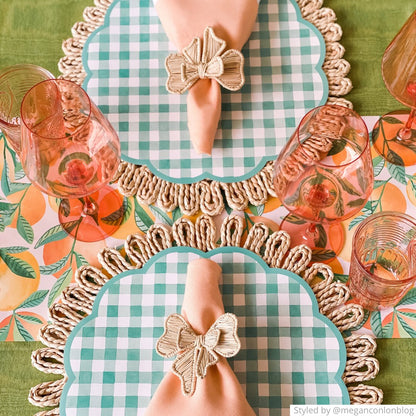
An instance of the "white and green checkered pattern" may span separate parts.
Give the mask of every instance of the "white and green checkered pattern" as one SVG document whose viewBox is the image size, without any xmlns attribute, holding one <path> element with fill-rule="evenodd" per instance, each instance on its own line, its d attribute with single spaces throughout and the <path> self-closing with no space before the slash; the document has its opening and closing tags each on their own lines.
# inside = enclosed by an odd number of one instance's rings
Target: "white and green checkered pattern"
<svg viewBox="0 0 416 416">
<path fill-rule="evenodd" d="M 153 257 L 143 269 L 126 272 L 112 279 L 98 294 L 92 315 L 81 322 L 70 335 L 65 351 L 65 368 L 69 377 L 62 396 L 60 413 L 64 416 L 131 416 L 142 415 L 165 372 L 170 371 L 172 361 L 161 358 L 155 351 L 156 340 L 162 335 L 164 320 L 171 313 L 180 313 L 183 297 L 188 262 L 200 256 L 209 257 L 221 265 L 223 272 L 222 292 L 225 311 L 236 313 L 239 324 L 238 332 L 242 346 L 238 355 L 229 361 L 243 388 L 250 404 L 259 416 L 277 415 L 277 410 L 284 416 L 289 415 L 289 404 L 349 404 L 348 393 L 340 378 L 345 364 L 345 346 L 340 333 L 333 324 L 319 313 L 312 291 L 300 277 L 281 269 L 271 269 L 256 255 L 244 249 L 231 247 L 213 250 L 208 254 L 189 248 L 174 248 L 166 250 Z"/>
<path fill-rule="evenodd" d="M 319 30 L 302 19 L 295 0 L 261 0 L 256 26 L 244 48 L 246 84 L 239 92 L 230 92 L 223 89 L 222 117 L 215 142 L 212 157 L 196 153 L 192 148 L 187 127 L 186 95 L 169 94 L 165 88 L 167 74 L 163 63 L 168 54 L 177 51 L 167 38 L 151 1 L 115 0 L 107 12 L 105 24 L 89 37 L 83 49 L 83 64 L 88 74 L 83 86 L 117 130 L 120 136 L 123 160 L 146 165 L 158 176 L 171 182 L 190 183 L 206 178 L 218 179 L 224 182 L 234 182 L 249 178 L 259 171 L 267 161 L 275 158 L 305 113 L 312 108 L 325 102 L 328 95 L 327 79 L 321 67 L 325 54 L 325 45 Z"/>
</svg>

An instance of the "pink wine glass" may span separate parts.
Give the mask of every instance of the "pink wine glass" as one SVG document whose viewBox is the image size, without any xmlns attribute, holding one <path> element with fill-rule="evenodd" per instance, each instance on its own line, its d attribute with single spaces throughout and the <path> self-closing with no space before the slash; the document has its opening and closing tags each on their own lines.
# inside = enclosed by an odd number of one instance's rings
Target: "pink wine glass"
<svg viewBox="0 0 416 416">
<path fill-rule="evenodd" d="M 335 255 L 341 251 L 345 240 L 343 227 L 340 222 L 358 213 L 366 203 L 373 189 L 373 174 L 368 133 L 365 123 L 360 116 L 348 108 L 335 105 L 325 105 L 316 108 L 307 113 L 286 145 L 279 155 L 275 164 L 274 179 L 274 188 L 283 205 L 291 212 L 282 222 L 281 228 L 290 234 L 294 245 L 305 244 L 314 249 L 328 250 Z"/>
<path fill-rule="evenodd" d="M 54 79 L 41 82 L 32 87 L 23 98 L 21 109 L 21 149 L 20 158 L 27 177 L 44 192 L 62 200 L 59 207 L 59 220 L 64 229 L 80 241 L 98 241 L 112 234 L 119 227 L 122 216 L 122 196 L 108 185 L 117 170 L 120 158 L 120 146 L 118 136 L 108 121 L 90 99 L 86 92 L 74 82 Z"/>
<path fill-rule="evenodd" d="M 372 138 L 374 146 L 379 153 L 389 162 L 398 165 L 407 166 L 416 164 L 416 12 L 415 10 L 386 49 L 382 59 L 382 72 L 384 83 L 391 94 L 406 107 L 410 107 L 410 111 L 406 110 L 394 111 L 382 116 L 373 128 Z"/>
</svg>

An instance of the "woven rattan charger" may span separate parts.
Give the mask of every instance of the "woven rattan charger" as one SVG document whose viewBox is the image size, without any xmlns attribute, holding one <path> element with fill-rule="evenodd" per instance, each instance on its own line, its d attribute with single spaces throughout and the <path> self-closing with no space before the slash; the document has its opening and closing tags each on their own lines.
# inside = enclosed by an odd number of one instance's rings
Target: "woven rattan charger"
<svg viewBox="0 0 416 416">
<path fill-rule="evenodd" d="M 42 383 L 32 388 L 29 395 L 29 401 L 34 405 L 43 407 L 58 406 L 64 385 L 67 380 L 63 360 L 63 354 L 67 338 L 75 326 L 91 313 L 95 297 L 106 281 L 115 275 L 134 268 L 140 268 L 155 254 L 174 245 L 198 248 L 203 251 L 210 251 L 218 246 L 215 240 L 217 230 L 212 217 L 202 214 L 194 223 L 184 218 L 177 220 L 171 229 L 163 224 L 154 224 L 145 235 L 141 234 L 130 235 L 125 242 L 125 257 L 117 249 L 105 248 L 97 255 L 102 269 L 91 266 L 83 266 L 77 270 L 74 284 L 69 285 L 63 292 L 59 302 L 55 302 L 50 309 L 50 322 L 41 329 L 39 337 L 46 347 L 32 352 L 32 364 L 42 372 L 63 375 L 60 380 Z M 304 245 L 290 248 L 290 237 L 284 230 L 270 234 L 268 227 L 261 223 L 255 224 L 250 230 L 244 243 L 242 242 L 243 228 L 243 219 L 236 215 L 230 215 L 222 222 L 220 233 L 220 247 L 228 246 L 243 247 L 257 254 L 270 266 L 284 269 L 300 275 L 311 287 L 317 299 L 320 312 L 331 320 L 337 327 L 341 333 L 358 326 L 364 318 L 364 311 L 360 305 L 346 303 L 350 297 L 349 289 L 345 284 L 333 281 L 334 275 L 329 265 L 318 263 L 311 264 L 312 250 Z M 376 344 L 372 337 L 365 335 L 351 335 L 344 338 L 347 351 L 347 359 L 343 380 L 347 386 L 352 404 L 381 404 L 383 396 L 382 391 L 377 387 L 365 385 L 361 383 L 374 379 L 379 370 L 379 364 L 374 356 Z M 38 416 L 59 415 L 59 408 L 37 413 Z"/>
<path fill-rule="evenodd" d="M 210 215 L 217 215 L 222 213 L 226 203 L 232 210 L 245 210 L 249 204 L 255 206 L 261 206 L 272 196 L 276 196 L 272 184 L 272 162 L 268 162 L 259 172 L 247 180 L 229 183 L 206 179 L 190 184 L 171 183 L 154 175 L 146 165 L 139 166 L 128 162 L 121 162 L 116 178 L 120 192 L 126 196 L 135 196 L 139 202 L 147 205 L 156 204 L 164 210 L 169 212 L 178 207 L 184 215 L 195 215 L 198 211 Z M 303 18 L 313 24 L 321 33 L 325 41 L 326 54 L 322 67 L 328 80 L 329 94 L 328 103 L 334 103 L 351 107 L 351 103 L 342 97 L 352 89 L 351 81 L 346 77 L 350 69 L 350 65 L 343 57 L 344 49 L 339 42 L 342 35 L 341 27 L 336 23 L 335 13 L 331 9 L 322 7 L 323 0 L 297 0 Z M 96 7 L 90 7 L 85 9 L 83 22 L 76 23 L 72 30 L 73 37 L 63 42 L 63 48 L 65 55 L 59 62 L 59 68 L 63 78 L 72 80 L 80 84 L 84 81 L 86 74 L 82 61 L 82 53 L 84 45 L 91 33 L 103 24 L 106 12 L 112 2 L 108 0 L 96 0 Z"/>
<path fill-rule="evenodd" d="M 263 223 L 255 224 L 250 230 L 246 240 L 242 242 L 243 224 L 241 217 L 232 214 L 223 221 L 220 232 L 220 243 L 216 242 L 216 225 L 210 216 L 219 214 L 223 211 L 226 203 L 234 210 L 244 210 L 250 204 L 257 206 L 264 204 L 270 196 L 275 196 L 272 183 L 272 162 L 268 163 L 258 174 L 243 182 L 227 183 L 205 180 L 192 184 L 172 184 L 153 175 L 147 167 L 121 162 L 116 178 L 120 192 L 127 196 L 135 196 L 140 203 L 147 204 L 156 203 L 167 212 L 179 207 L 184 215 L 192 215 L 203 212 L 194 223 L 184 218 L 175 221 L 171 229 L 163 224 L 154 224 L 145 235 L 140 234 L 130 235 L 125 242 L 125 257 L 116 249 L 106 248 L 97 255 L 102 269 L 89 266 L 80 267 L 76 273 L 76 283 L 65 288 L 60 299 L 50 307 L 50 322 L 40 330 L 40 339 L 46 347 L 33 352 L 32 364 L 42 372 L 63 375 L 58 381 L 46 382 L 32 388 L 29 395 L 29 402 L 40 407 L 53 407 L 53 409 L 39 412 L 38 416 L 59 415 L 59 405 L 61 393 L 66 381 L 63 353 L 67 338 L 75 326 L 90 313 L 96 295 L 107 280 L 124 271 L 134 268 L 140 268 L 155 254 L 174 245 L 192 247 L 205 251 L 227 246 L 243 247 L 259 255 L 269 266 L 289 270 L 301 276 L 311 287 L 316 297 L 321 313 L 329 318 L 343 334 L 361 323 L 364 318 L 363 308 L 354 304 L 346 304 L 350 296 L 348 287 L 342 283 L 333 281 L 334 275 L 330 267 L 324 264 L 317 263 L 310 265 L 312 253 L 311 249 L 305 246 L 290 247 L 290 236 L 282 231 L 272 233 Z M 351 82 L 346 76 L 349 71 L 349 63 L 343 59 L 344 50 L 339 42 L 342 32 L 331 9 L 321 7 L 324 0 L 297 0 L 303 17 L 317 27 L 323 35 L 326 45 L 326 55 L 323 67 L 329 82 L 329 102 L 352 107 L 351 103 L 341 97 L 351 91 Z M 347 362 L 342 381 L 347 385 L 351 404 L 380 404 L 383 396 L 381 389 L 361 383 L 373 379 L 379 371 L 378 361 L 374 357 L 376 346 L 374 339 L 366 335 L 351 335 L 344 338 L 347 351 Z M 76 23 L 72 29 L 73 37 L 63 43 L 64 56 L 59 63 L 62 78 L 69 79 L 81 84 L 85 77 L 81 56 L 84 43 L 91 33 L 101 25 L 111 0 L 95 0 L 95 7 L 85 8 L 83 22 Z"/>
</svg>

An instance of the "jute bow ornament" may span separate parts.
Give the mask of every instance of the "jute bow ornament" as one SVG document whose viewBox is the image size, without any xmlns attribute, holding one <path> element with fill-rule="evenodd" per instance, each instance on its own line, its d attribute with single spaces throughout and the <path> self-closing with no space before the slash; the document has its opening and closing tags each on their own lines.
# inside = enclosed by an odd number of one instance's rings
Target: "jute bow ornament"
<svg viewBox="0 0 416 416">
<path fill-rule="evenodd" d="M 185 396 L 192 396 L 196 388 L 196 381 L 197 377 L 202 379 L 206 376 L 208 367 L 216 364 L 219 359 L 218 355 L 228 358 L 236 355 L 240 349 L 241 345 L 237 333 L 237 319 L 235 315 L 230 313 L 225 313 L 218 318 L 205 335 L 197 335 L 183 317 L 178 314 L 173 314 L 168 316 L 165 322 L 165 329 L 163 334 L 159 339 L 156 345 L 156 351 L 163 357 L 168 358 L 178 355 L 172 365 L 172 371 L 180 378 L 181 382 L 182 391 Z"/>
<path fill-rule="evenodd" d="M 226 48 L 226 42 L 216 36 L 212 28 L 208 26 L 204 32 L 202 46 L 200 37 L 195 37 L 188 46 L 183 49 L 182 53 L 171 54 L 166 58 L 165 65 L 169 76 L 166 85 L 167 90 L 172 93 L 177 93 L 181 94 L 194 85 L 199 79 L 208 78 L 214 79 L 225 88 L 232 91 L 237 91 L 243 86 L 245 81 L 243 70 L 244 58 L 240 51 L 231 48 L 223 53 Z"/>
</svg>

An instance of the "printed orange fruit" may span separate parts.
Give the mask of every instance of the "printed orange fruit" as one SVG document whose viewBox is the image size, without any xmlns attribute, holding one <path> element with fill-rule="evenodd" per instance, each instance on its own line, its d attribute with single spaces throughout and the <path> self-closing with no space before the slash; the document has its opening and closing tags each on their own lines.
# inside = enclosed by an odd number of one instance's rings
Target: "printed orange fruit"
<svg viewBox="0 0 416 416">
<path fill-rule="evenodd" d="M 41 220 L 45 213 L 46 204 L 44 195 L 35 185 L 31 185 L 26 189 L 22 190 L 9 195 L 7 198 L 10 202 L 15 203 L 21 203 L 20 208 L 20 215 L 24 217 L 28 221 L 30 225 L 34 225 Z M 17 228 L 16 227 L 17 220 L 18 216 L 16 212 L 9 227 Z"/>
<path fill-rule="evenodd" d="M 328 263 L 334 273 L 339 274 L 346 274 L 344 271 L 342 266 L 340 262 L 336 257 L 329 262 Z"/>
<path fill-rule="evenodd" d="M 4 341 L 19 341 L 24 340 L 23 336 L 19 333 L 19 329 L 16 324 L 15 319 L 19 319 L 19 322 L 28 333 L 32 336 L 34 340 L 38 340 L 39 329 L 46 323 L 46 320 L 41 316 L 35 313 L 21 310 L 23 311 L 19 311 L 15 318 L 11 315 L 5 318 L 0 324 L 0 329 L 6 327 L 10 322 L 10 326 L 8 330 L 8 334 Z"/>
<path fill-rule="evenodd" d="M 23 302 L 27 297 L 38 289 L 40 277 L 39 266 L 37 260 L 30 252 L 27 251 L 15 254 L 8 254 L 26 262 L 31 265 L 35 272 L 35 279 L 20 276 L 14 273 L 2 259 L 0 259 L 0 311 L 6 311 L 13 310 Z"/>
<path fill-rule="evenodd" d="M 345 240 L 344 240 L 342 248 L 337 257 L 342 259 L 348 262 L 350 262 L 351 255 L 352 241 L 355 228 L 349 229 L 351 221 L 356 217 L 352 217 L 352 218 L 346 220 L 342 222 L 344 229 L 345 237 L 344 235 Z M 356 214 L 359 215 L 361 214 Z"/>
<path fill-rule="evenodd" d="M 70 236 L 69 236 L 62 239 L 45 244 L 43 252 L 43 257 L 45 266 L 53 264 L 68 255 L 71 251 L 81 254 L 86 259 L 88 263 L 96 267 L 100 267 L 97 256 L 100 251 L 107 246 L 106 241 L 100 241 L 91 243 L 87 242 L 76 241 Z M 61 276 L 64 271 L 71 267 L 74 271 L 77 269 L 76 256 L 72 254 L 72 261 L 70 267 L 70 258 L 68 258 L 62 269 L 53 274 L 57 278 Z"/>
<path fill-rule="evenodd" d="M 275 197 L 269 197 L 269 198 L 265 204 L 264 207 L 264 213 L 270 212 L 273 211 L 282 206 L 282 204 L 279 198 Z"/>
<path fill-rule="evenodd" d="M 129 201 L 130 207 L 131 210 L 129 214 L 124 213 L 124 216 L 129 215 L 127 220 L 120 226 L 118 230 L 111 235 L 112 238 L 120 239 L 125 240 L 129 234 L 142 233 L 136 223 L 134 209 L 134 197 L 129 197 Z"/>
<path fill-rule="evenodd" d="M 378 206 L 377 211 L 389 211 L 406 212 L 407 203 L 404 194 L 404 189 L 402 190 L 395 184 L 389 182 L 384 185 L 377 187 L 379 188 L 374 189 L 371 196 L 371 200 L 375 201 L 380 199 L 380 203 Z"/>
<path fill-rule="evenodd" d="M 409 200 L 412 204 L 416 206 L 416 174 L 414 174 L 413 177 L 413 179 L 409 179 L 409 180 L 406 186 L 406 192 Z"/>
</svg>

